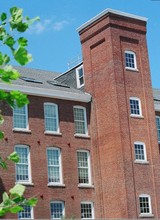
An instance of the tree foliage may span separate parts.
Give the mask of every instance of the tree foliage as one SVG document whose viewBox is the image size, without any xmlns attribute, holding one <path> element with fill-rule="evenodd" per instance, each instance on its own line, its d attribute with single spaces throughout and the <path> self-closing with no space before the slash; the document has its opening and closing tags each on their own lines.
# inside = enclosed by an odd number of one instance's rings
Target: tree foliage
<svg viewBox="0 0 160 220">
<path fill-rule="evenodd" d="M 16 7 L 11 7 L 9 14 L 4 12 L 0 14 L 0 43 L 1 47 L 9 49 L 9 55 L 0 51 L 0 82 L 11 84 L 13 79 L 14 80 L 18 79 L 20 76 L 19 72 L 10 65 L 11 59 L 12 57 L 19 64 L 23 66 L 32 61 L 32 56 L 28 53 L 27 48 L 28 44 L 28 40 L 20 35 L 26 31 L 32 23 L 40 19 L 38 17 L 31 19 L 27 16 L 23 16 L 23 9 Z M 4 191 L 2 198 L 2 202 L 0 205 L 0 216 L 4 216 L 7 213 L 16 213 L 23 210 L 23 206 L 26 205 L 35 206 L 38 200 L 35 198 L 26 199 L 24 196 L 25 186 L 17 184 L 11 189 L 10 189 L 8 193 Z M 0 101 L 6 101 L 10 107 L 14 108 L 15 105 L 21 107 L 29 103 L 27 96 L 19 91 L 15 91 L 7 92 L 3 90 L 0 90 Z M 8 161 L 11 161 L 15 163 L 19 162 L 19 158 L 16 152 L 14 152 L 4 159 L 0 156 L 0 167 L 3 169 L 7 169 L 8 165 Z M 0 114 L 0 126 L 4 121 L 2 114 Z M 4 139 L 4 135 L 3 131 L 0 131 L 0 139 Z"/>
</svg>

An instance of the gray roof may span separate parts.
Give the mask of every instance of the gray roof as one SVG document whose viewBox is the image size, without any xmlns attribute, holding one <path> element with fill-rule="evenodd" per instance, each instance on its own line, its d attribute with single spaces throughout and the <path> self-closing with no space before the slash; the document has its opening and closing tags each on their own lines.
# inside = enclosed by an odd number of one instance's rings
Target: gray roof
<svg viewBox="0 0 160 220">
<path fill-rule="evenodd" d="M 14 68 L 18 70 L 21 75 L 21 76 L 18 80 L 12 81 L 12 84 L 15 85 L 27 86 L 35 88 L 51 89 L 64 91 L 82 94 L 84 94 L 83 92 L 75 88 L 70 85 L 68 85 L 57 80 L 55 80 L 55 79 L 60 73 L 43 70 L 29 68 L 17 66 L 14 66 Z"/>
</svg>

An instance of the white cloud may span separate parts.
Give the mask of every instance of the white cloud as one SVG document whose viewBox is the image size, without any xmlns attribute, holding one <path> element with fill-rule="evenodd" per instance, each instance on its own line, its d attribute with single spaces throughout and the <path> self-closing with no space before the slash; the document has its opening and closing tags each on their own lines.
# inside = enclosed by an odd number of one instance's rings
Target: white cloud
<svg viewBox="0 0 160 220">
<path fill-rule="evenodd" d="M 54 21 L 51 19 L 45 19 L 45 20 L 38 22 L 34 24 L 30 27 L 29 33 L 34 34 L 40 34 L 47 31 L 61 31 L 65 26 L 69 24 L 69 21 L 65 20 L 59 21 Z"/>
</svg>

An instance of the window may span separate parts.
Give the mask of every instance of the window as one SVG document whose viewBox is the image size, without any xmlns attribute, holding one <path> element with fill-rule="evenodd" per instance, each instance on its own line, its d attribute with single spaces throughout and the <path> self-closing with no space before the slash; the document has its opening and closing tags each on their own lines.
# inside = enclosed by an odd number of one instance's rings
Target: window
<svg viewBox="0 0 160 220">
<path fill-rule="evenodd" d="M 134 144 L 135 156 L 135 160 L 138 161 L 147 161 L 146 154 L 146 148 L 144 143 L 140 142 L 135 142 Z"/>
<path fill-rule="evenodd" d="M 160 142 L 160 117 L 158 116 L 156 116 L 156 122 L 157 132 L 158 138 L 158 142 Z"/>
<path fill-rule="evenodd" d="M 53 203 L 52 201 L 50 205 L 51 207 L 51 218 L 54 219 L 62 219 L 65 215 L 64 202 L 60 201 L 53 201 Z"/>
<path fill-rule="evenodd" d="M 142 116 L 141 105 L 140 99 L 135 97 L 131 97 L 130 100 L 130 111 L 131 115 L 132 115 L 135 116 L 133 115 L 138 116 Z"/>
<path fill-rule="evenodd" d="M 152 214 L 151 204 L 151 200 L 149 195 L 140 195 L 139 198 L 140 212 L 140 214 L 144 215 L 151 214 Z"/>
<path fill-rule="evenodd" d="M 62 184 L 62 175 L 61 158 L 61 153 L 59 148 L 48 148 L 47 150 L 47 154 L 48 170 L 48 182 L 51 184 Z"/>
<path fill-rule="evenodd" d="M 130 51 L 125 51 L 125 67 L 129 69 L 137 69 L 136 58 L 136 54 L 134 52 Z"/>
<path fill-rule="evenodd" d="M 77 152 L 78 166 L 78 172 L 79 184 L 85 185 L 87 184 L 91 184 L 91 178 L 90 163 L 90 156 L 89 151 L 86 151 L 82 150 Z"/>
<path fill-rule="evenodd" d="M 55 104 L 49 103 L 45 103 L 44 106 L 44 110 L 45 126 L 45 131 L 48 132 L 54 132 L 59 133 L 59 125 L 58 110 L 58 106 Z"/>
<path fill-rule="evenodd" d="M 27 182 L 31 182 L 31 178 L 30 163 L 30 156 L 29 147 L 25 145 L 16 145 L 15 147 L 15 151 L 16 151 L 19 157 L 19 161 L 20 162 L 16 163 L 16 180 L 17 182 L 21 182 L 25 183 Z"/>
<path fill-rule="evenodd" d="M 13 127 L 17 129 L 28 129 L 28 106 L 26 105 L 24 106 L 20 108 L 19 109 L 16 105 L 13 109 Z"/>
<path fill-rule="evenodd" d="M 84 107 L 78 106 L 74 106 L 74 118 L 75 128 L 75 132 L 76 134 L 80 134 L 84 135 L 83 134 L 87 135 L 88 134 L 87 127 L 86 113 L 86 109 Z"/>
<path fill-rule="evenodd" d="M 94 219 L 94 214 L 93 203 L 91 202 L 82 202 L 81 205 L 81 218 L 84 219 Z"/>
<path fill-rule="evenodd" d="M 18 214 L 18 218 L 21 219 L 33 219 L 33 208 L 31 206 L 25 205 L 23 207 L 24 210 L 19 212 Z"/>
<path fill-rule="evenodd" d="M 76 71 L 77 84 L 77 88 L 82 88 L 80 87 L 84 86 L 84 73 L 83 66 L 81 66 L 77 68 Z"/>
</svg>

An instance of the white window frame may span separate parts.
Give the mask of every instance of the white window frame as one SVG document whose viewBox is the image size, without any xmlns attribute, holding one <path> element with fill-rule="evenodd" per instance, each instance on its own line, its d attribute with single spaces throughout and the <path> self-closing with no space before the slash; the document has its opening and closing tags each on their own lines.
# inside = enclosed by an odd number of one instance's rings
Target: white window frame
<svg viewBox="0 0 160 220">
<path fill-rule="evenodd" d="M 84 118 L 84 123 L 85 133 L 76 133 L 76 124 L 75 126 L 76 122 L 77 121 L 81 121 L 79 120 L 75 120 L 75 116 L 74 118 L 75 132 L 75 137 L 76 135 L 81 136 L 88 136 L 88 130 L 87 121 L 86 108 L 82 106 L 73 106 L 73 112 L 74 114 L 74 109 L 82 109 L 83 110 Z"/>
<path fill-rule="evenodd" d="M 83 218 L 81 217 L 81 219 L 94 219 L 95 218 L 94 215 L 94 206 L 93 202 L 85 201 L 84 201 L 80 203 L 82 204 L 80 205 L 85 204 L 90 204 L 91 206 L 92 214 L 92 218 Z M 81 215 L 82 217 L 82 209 L 81 211 Z"/>
<path fill-rule="evenodd" d="M 61 149 L 57 147 L 47 147 L 47 163 L 48 177 L 48 186 L 53 185 L 63 185 L 62 170 L 62 162 L 61 153 Z M 56 166 L 54 165 L 48 165 L 48 150 L 57 150 L 59 155 L 59 175 L 60 181 L 58 182 L 50 182 L 49 179 L 50 178 L 49 175 L 49 166 L 52 167 Z"/>
<path fill-rule="evenodd" d="M 44 114 L 45 128 L 45 133 L 56 134 L 56 133 L 60 133 L 59 121 L 58 106 L 57 104 L 48 102 L 45 102 L 44 105 Z M 55 130 L 47 130 L 46 127 L 46 118 L 50 118 L 52 117 L 47 117 L 45 113 L 45 106 L 54 106 L 55 107 L 56 115 L 56 124 L 57 130 L 53 131 Z"/>
<path fill-rule="evenodd" d="M 76 70 L 76 76 L 77 84 L 77 88 L 79 88 L 83 87 L 85 83 L 84 80 L 84 69 L 82 64 L 81 66 L 79 66 Z M 80 83 L 80 80 L 79 71 L 81 68 L 83 72 L 83 84 Z"/>
<path fill-rule="evenodd" d="M 30 215 L 31 213 L 31 218 L 23 218 L 19 217 L 19 216 L 21 212 L 18 213 L 18 219 L 34 219 L 33 207 L 30 206 L 31 210 Z M 22 210 L 22 212 L 23 212 L 23 211 Z"/>
<path fill-rule="evenodd" d="M 28 184 L 32 184 L 31 168 L 30 151 L 30 147 L 27 145 L 19 144 L 15 145 L 14 149 L 15 148 L 16 153 L 17 152 L 16 149 L 17 148 L 26 148 L 28 153 L 28 165 L 27 163 L 28 167 L 28 180 L 24 181 L 26 180 L 17 180 L 17 167 L 16 166 L 20 164 L 19 162 L 15 164 L 15 172 L 16 178 L 15 176 L 16 180 L 16 183 Z"/>
<path fill-rule="evenodd" d="M 80 168 L 84 169 L 83 168 L 85 167 L 80 167 L 78 165 L 78 152 L 87 153 L 87 157 L 88 167 L 86 167 L 84 168 L 88 168 L 88 183 L 79 183 L 79 172 L 78 170 L 78 182 L 78 186 L 91 186 L 92 181 L 91 178 L 91 164 L 90 155 L 90 151 L 86 150 L 77 150 L 77 165 L 79 171 L 79 169 Z"/>
<path fill-rule="evenodd" d="M 153 215 L 152 212 L 151 199 L 150 195 L 146 194 L 143 194 L 139 195 L 139 206 L 140 216 L 152 216 Z M 141 213 L 140 202 L 140 198 L 148 198 L 149 210 L 149 212 L 147 213 Z"/>
<path fill-rule="evenodd" d="M 140 98 L 134 97 L 130 97 L 129 99 L 130 111 L 130 115 L 134 117 L 142 117 L 142 111 L 141 102 Z M 131 107 L 130 100 L 138 101 L 139 109 L 139 114 L 137 114 L 131 113 Z"/>
<path fill-rule="evenodd" d="M 147 162 L 147 157 L 146 150 L 146 146 L 144 142 L 137 141 L 135 142 L 134 143 L 134 150 L 135 158 L 135 162 L 143 163 Z M 143 147 L 144 159 L 136 159 L 135 145 L 142 145 Z"/>
<path fill-rule="evenodd" d="M 160 122 L 160 116 L 156 116 L 156 126 L 157 132 L 158 143 L 160 143 L 160 135 L 158 135 L 160 133 L 157 131 L 160 131 L 160 127 L 158 130 L 157 123 L 157 118 Z"/>
<path fill-rule="evenodd" d="M 132 51 L 128 50 L 125 50 L 125 69 L 133 70 L 137 70 L 137 66 L 136 53 Z M 126 65 L 126 54 L 130 54 L 134 56 L 134 66 L 136 67 L 130 67 Z"/>
<path fill-rule="evenodd" d="M 50 207 L 51 219 L 63 219 L 65 216 L 65 205 L 64 201 L 51 201 L 50 203 Z M 62 212 L 63 216 L 60 218 L 52 218 L 51 205 L 52 204 L 57 204 L 55 203 L 62 204 Z"/>
<path fill-rule="evenodd" d="M 29 130 L 28 116 L 28 105 L 27 104 L 25 105 L 21 108 L 25 108 L 25 114 L 22 114 L 25 116 L 26 122 L 26 127 L 25 128 L 15 127 L 14 123 L 14 119 L 15 115 L 19 115 L 19 114 L 14 112 L 14 108 L 13 109 L 13 129 L 16 130 Z M 18 108 L 17 105 L 15 108 Z"/>
</svg>

